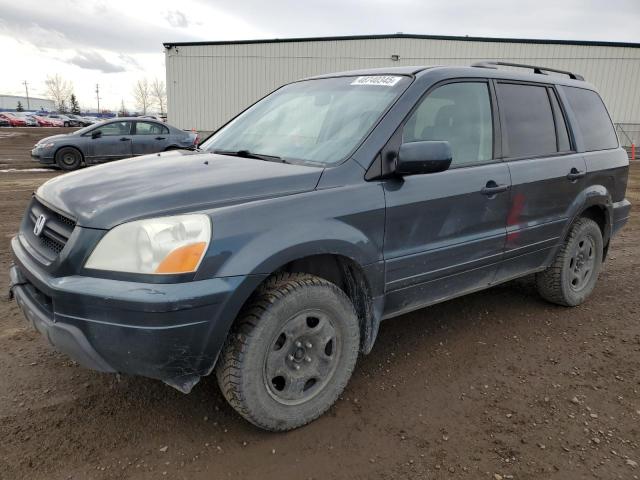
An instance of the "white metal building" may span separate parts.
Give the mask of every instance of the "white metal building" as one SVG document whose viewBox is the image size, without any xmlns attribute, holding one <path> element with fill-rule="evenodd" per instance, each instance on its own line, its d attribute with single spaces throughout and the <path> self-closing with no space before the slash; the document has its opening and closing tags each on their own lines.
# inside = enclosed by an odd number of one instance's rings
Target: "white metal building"
<svg viewBox="0 0 640 480">
<path fill-rule="evenodd" d="M 583 75 L 587 81 L 598 86 L 616 124 L 640 124 L 640 44 L 554 40 L 511 39 L 394 34 L 388 35 L 185 43 L 165 43 L 168 108 L 168 121 L 181 128 L 208 131 L 216 129 L 237 113 L 280 85 L 298 79 L 324 73 L 362 68 L 407 65 L 468 65 L 483 60 L 495 60 L 538 65 L 571 71 Z"/>
<path fill-rule="evenodd" d="M 21 96 L 7 95 L 0 94 L 0 110 L 16 110 L 18 102 L 20 102 L 24 110 L 35 111 L 43 110 L 48 111 L 55 111 L 55 102 L 51 100 L 42 98 Z"/>
</svg>

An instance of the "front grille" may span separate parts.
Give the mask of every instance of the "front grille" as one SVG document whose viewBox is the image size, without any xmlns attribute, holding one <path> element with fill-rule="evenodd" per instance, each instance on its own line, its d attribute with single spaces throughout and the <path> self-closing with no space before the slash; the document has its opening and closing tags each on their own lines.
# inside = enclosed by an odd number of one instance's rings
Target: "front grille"
<svg viewBox="0 0 640 480">
<path fill-rule="evenodd" d="M 28 210 L 28 215 L 25 221 L 23 234 L 27 237 L 29 244 L 41 255 L 48 261 L 54 261 L 63 249 L 72 233 L 75 226 L 74 220 L 46 206 L 40 202 L 34 197 Z M 39 235 L 34 234 L 34 230 L 36 223 L 41 216 L 45 217 L 44 227 Z"/>
</svg>

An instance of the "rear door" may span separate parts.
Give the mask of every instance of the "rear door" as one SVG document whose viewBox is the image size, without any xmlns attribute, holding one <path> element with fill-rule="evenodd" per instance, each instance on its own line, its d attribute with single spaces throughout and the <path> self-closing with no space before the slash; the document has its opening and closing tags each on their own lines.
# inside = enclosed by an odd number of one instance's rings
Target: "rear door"
<svg viewBox="0 0 640 480">
<path fill-rule="evenodd" d="M 164 151 L 170 144 L 170 135 L 167 127 L 156 122 L 144 121 L 135 121 L 135 131 L 133 137 L 133 155 L 142 155 Z"/>
<path fill-rule="evenodd" d="M 430 140 L 448 141 L 452 147 L 453 159 L 450 169 L 443 172 L 386 180 L 384 185 L 387 208 L 384 249 L 386 269 L 386 317 L 391 316 L 487 286 L 493 281 L 505 242 L 510 180 L 507 166 L 501 161 L 494 134 L 499 127 L 496 113 L 492 106 L 492 90 L 489 81 L 479 80 L 455 81 L 437 87 L 427 94 L 408 119 L 402 130 L 402 142 Z"/>
<path fill-rule="evenodd" d="M 105 124 L 86 134 L 89 138 L 88 145 L 88 154 L 87 156 L 91 163 L 95 163 L 127 158 L 132 156 L 132 137 L 131 133 L 132 125 L 132 121 L 118 121 Z M 96 138 L 92 138 L 93 132 L 100 132 L 100 136 Z"/>
<path fill-rule="evenodd" d="M 501 281 L 516 277 L 543 266 L 551 251 L 560 241 L 571 211 L 571 207 L 584 187 L 586 166 L 583 156 L 575 151 L 575 143 L 567 126 L 566 116 L 554 86 L 543 84 L 497 81 L 496 88 L 502 131 L 502 150 L 510 172 L 512 184 L 505 250 L 505 260 L 500 267 L 496 280 Z"/>
</svg>

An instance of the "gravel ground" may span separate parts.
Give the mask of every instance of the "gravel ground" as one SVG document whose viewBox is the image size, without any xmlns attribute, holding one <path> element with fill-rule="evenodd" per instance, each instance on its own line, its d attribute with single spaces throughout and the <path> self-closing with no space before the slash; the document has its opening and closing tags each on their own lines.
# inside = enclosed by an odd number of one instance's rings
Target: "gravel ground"
<svg viewBox="0 0 640 480">
<path fill-rule="evenodd" d="M 284 434 L 264 433 L 244 422 L 225 404 L 213 378 L 206 378 L 187 396 L 159 382 L 135 377 L 118 377 L 85 370 L 54 351 L 28 326 L 14 302 L 0 302 L 0 479 L 217 479 L 228 478 L 283 479 L 572 479 L 631 479 L 640 476 L 640 294 L 640 217 L 634 210 L 631 222 L 616 239 L 594 294 L 585 305 L 570 310 L 548 304 L 539 298 L 528 278 L 409 314 L 383 324 L 373 353 L 360 358 L 355 373 L 341 400 L 324 416 L 307 427 Z M 0 171 L 0 269 L 5 273 L 10 265 L 9 243 L 33 189 L 59 172 L 53 171 Z M 0 170 L 34 168 L 27 151 L 40 136 L 57 133 L 62 129 L 0 129 Z M 640 204 L 640 163 L 632 165 L 628 196 L 635 205 Z M 7 275 L 0 275 L 0 290 L 7 292 Z"/>
</svg>

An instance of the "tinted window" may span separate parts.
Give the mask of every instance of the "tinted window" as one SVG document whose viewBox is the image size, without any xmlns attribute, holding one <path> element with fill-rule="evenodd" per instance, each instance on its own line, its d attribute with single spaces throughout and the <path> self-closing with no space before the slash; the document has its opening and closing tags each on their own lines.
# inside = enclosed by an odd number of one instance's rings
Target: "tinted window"
<svg viewBox="0 0 640 480">
<path fill-rule="evenodd" d="M 161 125 L 155 123 L 149 122 L 137 122 L 136 127 L 136 135 L 148 135 L 167 134 L 169 133 L 167 128 Z"/>
<path fill-rule="evenodd" d="M 130 135 L 131 123 L 132 122 L 124 121 L 109 123 L 96 129 L 95 131 L 100 131 L 103 136 Z"/>
<path fill-rule="evenodd" d="M 558 151 L 563 152 L 570 151 L 571 149 L 567 126 L 565 118 L 561 109 L 555 92 L 550 90 L 549 94 L 550 96 L 555 119 Z"/>
<path fill-rule="evenodd" d="M 507 150 L 505 154 L 509 157 L 525 157 L 551 154 L 557 152 L 555 125 L 552 111 L 546 87 L 515 84 L 499 83 L 498 88 L 499 105 L 505 122 L 502 126 L 507 142 Z"/>
<path fill-rule="evenodd" d="M 490 97 L 487 83 L 463 82 L 444 85 L 436 89 L 425 98 L 414 112 L 405 125 L 403 132 L 403 142 L 409 142 L 435 140 L 448 141 L 451 145 L 453 156 L 452 165 L 483 162 L 491 159 L 493 150 L 493 130 Z"/>
<path fill-rule="evenodd" d="M 612 124 L 603 102 L 598 94 L 594 91 L 571 87 L 564 87 L 564 91 L 567 97 L 570 106 L 574 113 L 577 120 L 577 126 L 581 132 L 586 152 L 587 151 L 616 148 L 619 144 Z"/>
</svg>

